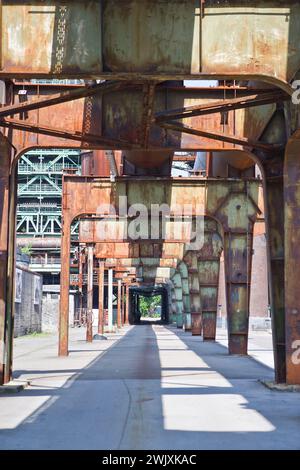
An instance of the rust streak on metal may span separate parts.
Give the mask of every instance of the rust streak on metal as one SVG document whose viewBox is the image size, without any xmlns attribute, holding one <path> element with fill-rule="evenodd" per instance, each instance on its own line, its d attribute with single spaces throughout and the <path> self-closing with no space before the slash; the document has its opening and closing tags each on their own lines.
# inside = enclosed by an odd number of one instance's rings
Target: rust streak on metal
<svg viewBox="0 0 300 470">
<path fill-rule="evenodd" d="M 143 110 L 141 130 L 141 137 L 140 141 L 143 148 L 148 148 L 149 142 L 149 137 L 152 118 L 154 106 L 155 92 L 155 88 L 156 84 L 154 83 L 144 84 L 143 91 L 144 96 L 143 103 Z"/>
</svg>

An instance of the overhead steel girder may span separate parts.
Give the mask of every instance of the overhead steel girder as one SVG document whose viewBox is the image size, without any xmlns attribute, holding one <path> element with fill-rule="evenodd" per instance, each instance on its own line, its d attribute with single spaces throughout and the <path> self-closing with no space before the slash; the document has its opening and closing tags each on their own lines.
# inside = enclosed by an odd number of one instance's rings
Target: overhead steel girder
<svg viewBox="0 0 300 470">
<path fill-rule="evenodd" d="M 213 114 L 187 117 L 184 121 L 184 126 L 178 121 L 175 129 L 166 129 L 160 126 L 173 126 L 169 123 L 154 123 L 151 116 L 145 123 L 145 112 L 149 111 L 149 102 L 145 98 L 142 84 L 123 89 L 117 89 L 121 85 L 115 84 L 116 89 L 109 92 L 109 86 L 99 94 L 58 104 L 37 110 L 30 110 L 23 119 L 2 118 L 2 126 L 9 127 L 9 135 L 14 145 L 19 151 L 36 146 L 41 147 L 73 147 L 134 150 L 145 148 L 156 150 L 161 149 L 199 149 L 216 150 L 234 148 L 240 149 L 244 146 L 256 146 L 274 150 L 274 146 L 268 146 L 257 142 L 277 107 L 275 103 L 251 108 L 228 111 L 228 122 L 225 133 L 221 110 Z M 244 88 L 221 90 L 189 88 L 162 84 L 156 87 L 152 105 L 152 113 L 157 114 L 184 107 L 208 105 L 237 98 L 241 99 L 253 94 L 253 90 Z M 24 87 L 27 91 L 27 100 L 28 106 L 38 98 L 50 100 L 52 95 L 57 96 L 56 89 L 48 86 L 28 84 L 13 85 L 13 101 L 17 104 L 19 100 L 18 91 Z M 269 95 L 274 97 L 279 95 L 270 90 Z M 145 131 L 148 137 L 145 141 Z"/>
<path fill-rule="evenodd" d="M 193 0 L 110 0 L 68 1 L 50 0 L 42 3 L 2 0 L 1 5 L 2 26 L 1 35 L 1 77 L 29 77 L 112 78 L 180 79 L 219 74 L 225 77 L 236 77 L 253 76 L 256 80 L 260 77 L 284 87 L 294 76 L 300 67 L 300 49 L 298 35 L 300 20 L 300 7 L 298 2 L 293 0 L 286 2 L 280 0 L 264 1 L 220 2 L 216 0 L 197 1 Z"/>
</svg>

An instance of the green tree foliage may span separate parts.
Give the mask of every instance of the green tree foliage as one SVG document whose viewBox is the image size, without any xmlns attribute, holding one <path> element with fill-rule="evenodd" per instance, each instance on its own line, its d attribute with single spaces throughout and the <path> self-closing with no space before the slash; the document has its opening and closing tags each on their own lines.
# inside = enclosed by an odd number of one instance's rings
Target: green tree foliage
<svg viewBox="0 0 300 470">
<path fill-rule="evenodd" d="M 29 255 L 29 257 L 32 253 L 32 247 L 31 245 L 27 245 L 20 248 L 22 249 L 20 250 L 22 254 Z"/>
<path fill-rule="evenodd" d="M 157 295 L 150 297 L 144 296 L 140 296 L 139 299 L 139 303 L 141 315 L 143 317 L 160 317 L 160 313 L 158 312 L 157 311 L 157 307 L 161 305 L 161 295 Z"/>
</svg>

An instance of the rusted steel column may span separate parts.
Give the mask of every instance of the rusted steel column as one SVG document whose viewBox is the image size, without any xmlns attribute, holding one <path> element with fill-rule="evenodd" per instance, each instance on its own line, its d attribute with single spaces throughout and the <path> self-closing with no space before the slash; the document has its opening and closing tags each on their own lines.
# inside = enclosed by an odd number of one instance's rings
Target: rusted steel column
<svg viewBox="0 0 300 470">
<path fill-rule="evenodd" d="M 172 277 L 171 281 L 173 285 L 173 298 L 172 298 L 174 305 L 174 319 L 176 323 L 177 328 L 182 328 L 183 322 L 183 307 L 182 290 L 182 286 L 180 273 L 177 269 L 175 273 Z"/>
<path fill-rule="evenodd" d="M 249 231 L 237 233 L 228 230 L 224 234 L 224 249 L 225 277 L 227 304 L 228 328 L 229 354 L 247 355 L 248 337 L 249 310 L 252 250 L 253 234 L 249 226 Z"/>
<path fill-rule="evenodd" d="M 59 348 L 58 352 L 59 356 L 68 356 L 68 338 L 69 316 L 69 294 L 70 272 L 70 221 L 63 216 L 62 227 L 61 256 L 60 290 L 60 308 L 59 331 Z"/>
<path fill-rule="evenodd" d="M 113 328 L 113 270 L 114 269 L 110 268 L 108 270 L 108 331 L 111 332 Z"/>
<path fill-rule="evenodd" d="M 199 274 L 200 292 L 202 312 L 203 340 L 215 340 L 216 336 L 217 309 L 218 289 L 219 273 L 220 259 L 212 257 L 208 259 L 204 259 L 200 258 L 198 264 Z"/>
<path fill-rule="evenodd" d="M 184 259 L 188 266 L 189 284 L 190 299 L 191 313 L 191 327 L 192 335 L 198 336 L 202 334 L 202 325 L 201 302 L 200 294 L 199 277 L 197 255 L 197 251 L 190 251 L 186 254 Z"/>
<path fill-rule="evenodd" d="M 103 335 L 104 331 L 104 261 L 99 261 L 98 280 L 98 333 Z"/>
<path fill-rule="evenodd" d="M 121 300 L 122 294 L 122 288 L 121 279 L 118 279 L 118 283 L 117 308 L 117 327 L 120 328 L 121 328 L 122 324 L 121 310 L 121 306 L 122 298 Z"/>
<path fill-rule="evenodd" d="M 177 312 L 177 306 L 175 290 L 174 284 L 171 278 L 171 313 L 172 323 L 176 322 Z"/>
<path fill-rule="evenodd" d="M 1 158 L 0 173 L 0 385 L 7 383 L 11 379 L 12 363 L 13 331 L 14 291 L 14 243 L 15 235 L 14 231 L 15 223 L 16 186 L 15 181 L 15 171 L 10 177 L 11 148 L 8 143 L 2 135 L 0 135 L 0 154 Z"/>
<path fill-rule="evenodd" d="M 204 243 L 198 254 L 198 264 L 200 291 L 202 314 L 203 336 L 203 340 L 215 340 L 216 334 L 217 310 L 218 288 L 219 280 L 220 257 L 222 250 L 222 240 L 220 235 L 218 232 L 218 225 L 216 221 L 210 219 L 206 219 L 205 224 Z"/>
<path fill-rule="evenodd" d="M 125 304 L 125 320 L 124 324 L 127 325 L 129 325 L 129 285 L 130 284 L 126 283 L 125 288 L 126 297 Z"/>
<path fill-rule="evenodd" d="M 125 303 L 124 299 L 125 293 L 125 288 L 123 284 L 121 282 L 121 321 L 123 326 L 125 322 Z"/>
<path fill-rule="evenodd" d="M 88 245 L 87 250 L 88 251 L 87 262 L 88 273 L 87 274 L 87 318 L 86 339 L 87 342 L 93 342 L 93 267 L 94 253 L 94 249 L 93 245 Z"/>
<path fill-rule="evenodd" d="M 13 349 L 14 327 L 15 297 L 15 266 L 16 262 L 15 257 L 16 231 L 16 217 L 17 195 L 17 167 L 15 164 L 11 170 L 10 179 L 10 187 L 9 210 L 9 230 L 8 257 L 7 304 L 6 313 L 7 335 L 7 352 L 5 372 L 5 382 L 9 382 L 12 377 Z"/>
<path fill-rule="evenodd" d="M 299 244 L 300 238 L 300 154 L 300 131 L 297 131 L 289 141 L 286 150 L 284 173 L 284 192 L 285 208 L 284 212 L 285 232 L 285 328 L 286 350 L 286 382 L 289 384 L 300 384 L 300 298 L 299 294 L 300 272 L 300 248 Z"/>
<path fill-rule="evenodd" d="M 181 278 L 182 290 L 183 313 L 183 327 L 185 331 L 187 331 L 191 330 L 191 324 L 190 301 L 189 284 L 188 277 L 188 270 L 186 264 L 182 261 L 180 261 L 177 268 L 180 273 Z"/>
<path fill-rule="evenodd" d="M 215 210 L 213 215 L 222 225 L 224 236 L 224 259 L 228 325 L 228 342 L 229 354 L 247 355 L 250 293 L 253 237 L 253 227 L 258 215 L 262 212 L 258 205 L 259 203 L 260 182 L 250 182 L 246 180 L 239 181 L 233 181 L 227 186 L 225 194 L 219 201 L 219 207 Z M 215 186 L 211 185 L 208 189 L 207 200 L 207 206 L 210 207 L 211 201 L 215 194 Z"/>
<path fill-rule="evenodd" d="M 284 271 L 284 202 L 283 179 L 283 159 L 278 158 L 275 160 L 266 160 L 263 164 L 265 173 L 264 182 L 264 189 L 265 211 L 269 272 L 268 276 L 269 280 L 269 292 L 271 308 L 273 344 L 275 372 L 275 381 L 278 383 L 286 383 L 286 352 L 285 329 L 285 294 Z"/>
</svg>

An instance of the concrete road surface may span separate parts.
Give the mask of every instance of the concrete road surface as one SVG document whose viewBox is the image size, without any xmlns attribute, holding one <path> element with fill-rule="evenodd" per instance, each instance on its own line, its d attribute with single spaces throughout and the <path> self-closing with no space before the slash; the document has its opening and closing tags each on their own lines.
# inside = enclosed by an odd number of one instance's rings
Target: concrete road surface
<svg viewBox="0 0 300 470">
<path fill-rule="evenodd" d="M 262 350 L 263 361 L 259 362 L 251 357 L 228 357 L 223 332 L 218 343 L 203 343 L 200 338 L 171 327 L 150 324 L 125 328 L 115 336 L 111 335 L 107 341 L 95 341 L 91 344 L 85 344 L 83 329 L 71 330 L 70 353 L 69 358 L 57 358 L 57 337 L 21 338 L 15 341 L 15 379 L 20 380 L 26 378 L 31 380 L 31 386 L 22 392 L 15 394 L 0 394 L 0 449 L 230 449 L 300 449 L 300 393 L 271 391 L 263 386 L 257 379 L 273 379 L 273 371 L 270 366 L 271 340 L 269 333 L 258 333 L 256 339 L 252 334 L 251 347 L 258 360 Z"/>
</svg>

